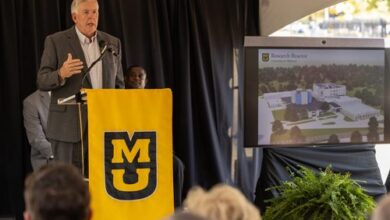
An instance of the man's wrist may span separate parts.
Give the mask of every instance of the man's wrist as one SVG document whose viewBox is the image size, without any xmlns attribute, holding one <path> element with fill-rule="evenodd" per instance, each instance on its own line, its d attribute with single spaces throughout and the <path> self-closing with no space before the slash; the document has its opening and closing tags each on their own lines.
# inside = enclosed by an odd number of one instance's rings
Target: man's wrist
<svg viewBox="0 0 390 220">
<path fill-rule="evenodd" d="M 65 79 L 65 77 L 63 77 L 61 73 L 62 71 L 62 66 L 58 71 L 58 75 L 61 81 Z"/>
<path fill-rule="evenodd" d="M 62 68 L 58 70 L 58 81 L 61 86 L 65 84 L 65 77 L 62 77 L 61 72 L 61 70 Z"/>
</svg>

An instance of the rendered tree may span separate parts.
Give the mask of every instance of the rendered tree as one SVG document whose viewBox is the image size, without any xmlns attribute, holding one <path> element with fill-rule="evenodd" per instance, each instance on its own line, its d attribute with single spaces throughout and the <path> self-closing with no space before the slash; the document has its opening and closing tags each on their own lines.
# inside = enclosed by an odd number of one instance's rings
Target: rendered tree
<svg viewBox="0 0 390 220">
<path fill-rule="evenodd" d="M 272 128 L 272 132 L 276 134 L 281 134 L 279 133 L 283 132 L 284 128 L 282 122 L 279 120 L 275 120 L 273 123 Z"/>
<path fill-rule="evenodd" d="M 270 136 L 270 142 L 271 144 L 275 144 L 278 143 L 278 142 L 280 135 L 278 135 L 274 133 L 273 132 Z"/>
<path fill-rule="evenodd" d="M 284 116 L 285 120 L 290 121 L 298 121 L 299 119 L 298 115 L 296 110 L 289 105 L 288 105 L 286 109 L 285 114 Z"/>
<path fill-rule="evenodd" d="M 259 89 L 260 89 L 261 94 L 268 93 L 269 91 L 266 85 L 261 85 Z"/>
<path fill-rule="evenodd" d="M 330 106 L 328 102 L 322 102 L 321 107 L 320 105 L 320 109 L 324 112 L 327 112 L 330 108 Z"/>
<path fill-rule="evenodd" d="M 354 143 L 361 143 L 362 141 L 362 137 L 361 133 L 357 130 L 353 132 L 352 131 L 351 138 L 351 142 Z"/>
<path fill-rule="evenodd" d="M 302 132 L 298 126 L 295 126 L 291 128 L 290 135 L 291 140 L 295 143 L 303 143 L 305 141 L 305 137 L 303 136 Z"/>
<path fill-rule="evenodd" d="M 340 141 L 337 135 L 335 134 L 331 134 L 328 139 L 328 143 L 336 144 L 341 142 Z"/>
<path fill-rule="evenodd" d="M 370 142 L 374 142 L 379 141 L 378 124 L 379 124 L 376 118 L 377 117 L 370 117 L 368 124 L 369 128 L 368 127 L 369 131 L 367 135 L 367 140 Z"/>
</svg>

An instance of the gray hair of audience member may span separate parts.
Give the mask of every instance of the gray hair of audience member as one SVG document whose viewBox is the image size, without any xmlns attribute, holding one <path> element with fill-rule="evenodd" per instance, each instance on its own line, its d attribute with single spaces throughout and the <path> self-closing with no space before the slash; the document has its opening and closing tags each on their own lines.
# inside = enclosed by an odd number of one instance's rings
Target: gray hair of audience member
<svg viewBox="0 0 390 220">
<path fill-rule="evenodd" d="M 90 195 L 88 187 L 79 171 L 73 166 L 69 164 L 57 163 L 44 166 L 27 177 L 25 181 L 25 189 L 24 193 L 26 206 L 26 210 L 24 214 L 25 219 L 40 220 L 85 220 L 91 218 L 90 201 Z"/>
<path fill-rule="evenodd" d="M 382 198 L 379 202 L 373 213 L 371 220 L 390 220 L 390 194 L 388 194 Z"/>
<path fill-rule="evenodd" d="M 77 13 L 78 11 L 79 5 L 84 2 L 88 1 L 90 0 L 73 0 L 71 6 L 71 14 Z M 99 9 L 99 5 L 97 0 L 96 0 L 97 6 L 98 10 Z"/>
<path fill-rule="evenodd" d="M 228 185 L 222 184 L 218 184 L 211 189 L 207 192 L 199 187 L 193 187 L 188 193 L 186 198 L 184 202 L 184 210 L 194 213 L 207 218 L 211 220 L 260 220 L 261 218 L 259 210 L 237 189 Z"/>
</svg>

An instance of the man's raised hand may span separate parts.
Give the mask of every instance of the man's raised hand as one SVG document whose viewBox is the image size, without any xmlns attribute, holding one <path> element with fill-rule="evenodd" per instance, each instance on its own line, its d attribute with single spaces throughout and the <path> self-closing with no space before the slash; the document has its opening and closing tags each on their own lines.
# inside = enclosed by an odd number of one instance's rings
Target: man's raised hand
<svg viewBox="0 0 390 220">
<path fill-rule="evenodd" d="M 68 78 L 75 74 L 79 74 L 83 68 L 83 62 L 79 59 L 73 59 L 71 54 L 69 53 L 68 52 L 68 57 L 66 61 L 63 64 L 59 71 L 59 74 L 62 79 Z"/>
</svg>

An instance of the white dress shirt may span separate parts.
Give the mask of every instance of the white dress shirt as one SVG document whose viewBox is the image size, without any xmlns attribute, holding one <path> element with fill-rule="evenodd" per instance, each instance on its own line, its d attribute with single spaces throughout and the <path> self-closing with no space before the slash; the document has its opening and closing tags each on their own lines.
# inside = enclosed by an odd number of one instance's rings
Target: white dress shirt
<svg viewBox="0 0 390 220">
<path fill-rule="evenodd" d="M 76 32 L 80 41 L 80 42 L 87 64 L 88 67 L 96 60 L 98 59 L 100 55 L 100 51 L 99 44 L 98 45 L 96 34 L 91 38 L 89 38 L 82 34 L 76 27 Z M 89 75 L 91 80 L 92 88 L 97 89 L 99 89 L 103 87 L 102 64 L 101 59 L 90 71 Z"/>
</svg>

